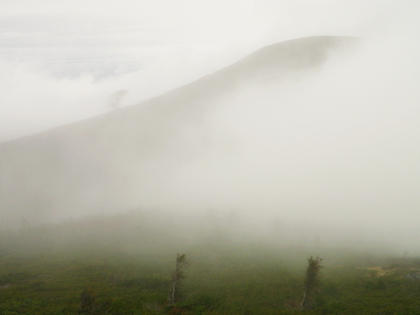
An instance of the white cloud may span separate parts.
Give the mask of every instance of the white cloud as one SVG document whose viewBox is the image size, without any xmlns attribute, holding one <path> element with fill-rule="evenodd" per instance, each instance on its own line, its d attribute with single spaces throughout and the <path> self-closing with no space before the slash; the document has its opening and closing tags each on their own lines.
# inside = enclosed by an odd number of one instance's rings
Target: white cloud
<svg viewBox="0 0 420 315">
<path fill-rule="evenodd" d="M 179 1 L 162 0 L 154 1 L 68 1 L 39 0 L 35 1 L 2 1 L 0 5 L 0 64 L 5 74 L 0 77 L 0 84 L 8 89 L 0 95 L 0 140 L 23 135 L 104 112 L 101 102 L 117 90 L 128 90 L 126 105 L 158 94 L 218 69 L 267 44 L 296 37 L 327 34 L 360 36 L 373 38 L 392 33 L 391 39 L 403 36 L 416 40 L 415 30 L 420 28 L 417 15 L 420 5 L 413 1 L 362 1 L 256 0 L 200 1 L 187 0 Z"/>
</svg>

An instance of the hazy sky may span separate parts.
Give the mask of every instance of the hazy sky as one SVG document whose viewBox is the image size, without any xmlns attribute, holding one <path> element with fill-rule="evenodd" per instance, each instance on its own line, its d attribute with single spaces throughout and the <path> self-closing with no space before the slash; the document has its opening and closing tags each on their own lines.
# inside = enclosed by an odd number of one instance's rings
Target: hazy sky
<svg viewBox="0 0 420 315">
<path fill-rule="evenodd" d="M 1 0 L 0 8 L 0 141 L 32 133 L 108 111 L 115 107 L 129 105 L 191 81 L 231 63 L 251 52 L 268 44 L 293 38 L 317 35 L 349 35 L 367 38 L 406 37 L 408 42 L 418 39 L 420 5 L 418 1 L 372 0 L 368 1 L 326 0 L 313 1 L 309 0 L 209 0 L 105 1 L 90 0 L 82 1 L 23 0 L 19 1 Z"/>
<path fill-rule="evenodd" d="M 136 134 L 142 139 L 164 143 L 165 150 L 143 163 L 139 162 L 136 145 L 119 146 L 119 140 L 107 152 L 115 152 L 115 162 L 104 153 L 96 160 L 84 151 L 92 139 L 82 139 L 69 150 L 63 161 L 72 161 L 86 182 L 75 183 L 74 187 L 87 187 L 83 196 L 76 196 L 61 190 L 67 183 L 49 182 L 49 176 L 55 172 L 39 158 L 42 174 L 21 179 L 28 187 L 54 203 L 60 215 L 74 215 L 73 209 L 85 213 L 89 207 L 96 210 L 111 199 L 119 207 L 135 205 L 147 209 L 244 211 L 253 221 L 273 219 L 325 226 L 377 229 L 389 239 L 395 234 L 405 235 L 405 239 L 417 240 L 420 234 L 418 227 L 420 208 L 420 2 L 416 0 L 393 1 L 389 0 L 352 1 L 346 0 L 217 0 L 97 1 L 0 0 L 0 142 L 103 113 L 147 99 L 216 71 L 267 45 L 295 38 L 319 35 L 355 36 L 361 39 L 355 50 L 343 55 L 337 54 L 299 81 L 292 77 L 270 86 L 251 82 L 225 95 L 218 95 L 206 109 L 200 104 L 191 104 L 190 113 L 183 112 L 184 99 L 180 99 L 173 112 L 167 113 L 166 106 L 154 108 L 150 121 L 143 120 L 144 134 Z M 22 166 L 30 169 L 33 157 L 25 156 L 9 178 L 3 177 L 3 182 L 24 197 L 28 194 L 16 180 Z M 52 186 L 43 191 L 40 179 Z M 194 105 L 203 116 L 195 119 Z M 84 170 L 97 171 L 99 180 Z M 259 64 L 270 67 L 272 61 L 264 60 Z M 123 119 L 122 126 L 112 125 L 115 129 L 128 126 Z M 140 151 L 147 148 L 142 141 Z M 5 170 L 14 168 L 7 164 Z"/>
</svg>

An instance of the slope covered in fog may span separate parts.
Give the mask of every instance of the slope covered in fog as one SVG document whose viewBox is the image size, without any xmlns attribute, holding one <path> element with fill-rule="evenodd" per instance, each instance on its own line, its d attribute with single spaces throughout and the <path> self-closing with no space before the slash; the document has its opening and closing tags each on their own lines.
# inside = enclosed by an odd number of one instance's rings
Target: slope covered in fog
<svg viewBox="0 0 420 315">
<path fill-rule="evenodd" d="M 90 119 L 13 141 L 3 143 L 0 148 L 2 224 L 16 221 L 23 217 L 32 220 L 42 220 L 52 217 L 65 217 L 98 211 L 107 211 L 113 209 L 124 209 L 131 206 L 164 207 L 167 203 L 161 202 L 169 187 L 160 185 L 165 181 L 170 181 L 174 174 L 187 163 L 222 146 L 231 147 L 220 129 L 209 118 L 216 109 L 229 101 L 229 97 L 243 90 L 247 85 L 260 86 L 274 85 L 280 87 L 285 80 L 296 80 L 325 63 L 331 52 L 353 39 L 332 37 L 312 37 L 275 44 L 264 48 L 228 67 L 192 83 L 145 102 Z"/>
</svg>

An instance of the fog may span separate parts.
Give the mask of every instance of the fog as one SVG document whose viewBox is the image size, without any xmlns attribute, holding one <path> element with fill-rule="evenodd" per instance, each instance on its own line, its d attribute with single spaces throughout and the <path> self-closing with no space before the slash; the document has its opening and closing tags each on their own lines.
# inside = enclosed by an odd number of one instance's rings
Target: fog
<svg viewBox="0 0 420 315">
<path fill-rule="evenodd" d="M 294 38 L 321 35 L 357 36 L 367 38 L 386 38 L 391 41 L 404 37 L 409 41 L 416 38 L 418 4 L 412 0 L 397 4 L 390 1 L 350 2 L 344 1 L 269 1 L 201 1 L 199 5 L 194 1 L 176 1 L 160 0 L 152 3 L 141 1 L 100 2 L 92 0 L 77 5 L 70 1 L 53 1 L 43 0 L 36 3 L 25 1 L 18 4 L 12 1 L 3 1 L 0 5 L 1 12 L 0 37 L 0 83 L 3 88 L 0 97 L 0 140 L 7 140 L 99 114 L 109 110 L 108 98 L 119 90 L 129 91 L 120 104 L 125 106 L 157 95 L 217 70 L 266 45 Z M 407 52 L 401 47 L 400 58 Z M 396 45 L 386 55 L 395 53 Z"/>
<path fill-rule="evenodd" d="M 185 1 L 177 3 L 161 0 L 152 4 L 124 1 L 118 4 L 90 1 L 84 3 L 41 1 L 35 6 L 29 2 L 24 5 L 5 0 L 1 5 L 0 60 L 0 140 L 5 142 L 0 148 L 2 226 L 17 225 L 23 217 L 33 224 L 77 218 L 84 215 L 145 211 L 161 218 L 173 216 L 190 227 L 220 233 L 219 227 L 230 231 L 230 238 L 251 235 L 265 239 L 306 239 L 310 235 L 327 243 L 384 243 L 417 253 L 420 179 L 420 93 L 417 86 L 420 81 L 419 5 L 413 1 L 394 3 L 390 1 L 353 2 L 339 1 L 245 1 L 203 2 Z M 265 46 L 302 37 L 307 39 L 282 46 Z M 326 39 L 311 37 L 321 35 L 349 36 Z"/>
</svg>

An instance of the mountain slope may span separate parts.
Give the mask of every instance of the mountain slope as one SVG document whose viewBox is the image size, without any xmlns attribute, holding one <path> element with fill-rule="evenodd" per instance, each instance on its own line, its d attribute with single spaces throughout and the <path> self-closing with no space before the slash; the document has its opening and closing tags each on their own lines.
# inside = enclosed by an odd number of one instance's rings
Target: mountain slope
<svg viewBox="0 0 420 315">
<path fill-rule="evenodd" d="M 170 188 L 164 182 L 170 181 L 171 176 L 196 156 L 213 149 L 208 144 L 209 133 L 219 127 L 209 126 L 208 118 L 217 107 L 223 107 L 231 95 L 250 87 L 272 85 L 280 89 L 282 83 L 290 78 L 294 80 L 305 77 L 325 63 L 332 52 L 352 42 L 352 38 L 330 37 L 312 37 L 284 42 L 265 47 L 232 65 L 189 84 L 144 102 L 99 116 L 20 139 L 0 144 L 0 193 L 1 223 L 7 226 L 15 224 L 22 218 L 33 221 L 42 221 L 52 217 L 66 217 L 86 213 L 138 206 L 158 207 L 165 206 L 160 201 Z"/>
</svg>

